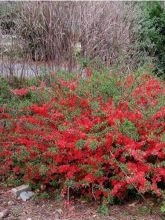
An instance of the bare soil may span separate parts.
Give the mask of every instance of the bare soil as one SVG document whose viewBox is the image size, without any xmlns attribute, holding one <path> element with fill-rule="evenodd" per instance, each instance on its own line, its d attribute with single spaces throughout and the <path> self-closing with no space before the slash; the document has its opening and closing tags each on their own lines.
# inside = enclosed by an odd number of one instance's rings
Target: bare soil
<svg viewBox="0 0 165 220">
<path fill-rule="evenodd" d="M 55 200 L 55 198 L 43 199 L 36 197 L 25 202 L 13 196 L 9 188 L 0 187 L 0 212 L 5 209 L 9 209 L 9 215 L 4 219 L 9 220 L 60 220 L 58 219 L 65 220 L 101 220 L 99 219 L 106 220 L 160 220 L 164 218 L 159 215 L 159 207 L 152 202 L 152 201 L 148 199 L 147 203 L 143 201 L 134 201 L 128 202 L 123 205 L 114 205 L 109 207 L 109 214 L 105 215 L 105 216 L 98 213 L 99 204 L 92 202 L 87 202 L 80 200 L 75 200 L 72 205 L 68 206 L 62 201 Z"/>
</svg>

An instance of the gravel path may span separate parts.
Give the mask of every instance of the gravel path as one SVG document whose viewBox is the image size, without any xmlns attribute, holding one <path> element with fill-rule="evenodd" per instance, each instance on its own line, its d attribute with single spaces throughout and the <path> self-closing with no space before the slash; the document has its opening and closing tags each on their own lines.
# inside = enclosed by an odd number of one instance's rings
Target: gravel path
<svg viewBox="0 0 165 220">
<path fill-rule="evenodd" d="M 106 220 L 162 220 L 159 216 L 155 214 L 150 215 L 148 210 L 143 203 L 132 202 L 128 204 L 117 206 L 117 205 L 109 207 L 109 215 L 105 216 L 98 214 L 97 210 L 99 206 L 95 203 L 88 203 L 77 200 L 72 206 L 66 207 L 62 201 L 58 201 L 52 198 L 46 200 L 37 198 L 35 199 L 31 199 L 25 202 L 21 200 L 14 198 L 8 189 L 0 188 L 0 213 L 7 209 L 7 215 L 5 219 L 8 220 L 60 220 L 58 219 L 65 220 L 101 220 L 99 219 Z M 154 214 L 154 209 L 153 212 Z"/>
</svg>

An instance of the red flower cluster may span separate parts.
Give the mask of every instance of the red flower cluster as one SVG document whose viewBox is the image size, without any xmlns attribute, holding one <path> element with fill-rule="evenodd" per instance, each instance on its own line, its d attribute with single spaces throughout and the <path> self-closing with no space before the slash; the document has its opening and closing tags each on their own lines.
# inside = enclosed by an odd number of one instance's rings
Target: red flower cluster
<svg viewBox="0 0 165 220">
<path fill-rule="evenodd" d="M 7 117 L 4 109 L 1 115 L 1 119 L 10 120 L 10 126 L 1 128 L 0 169 L 0 175 L 7 176 L 13 174 L 16 178 L 20 176 L 26 181 L 30 181 L 35 184 L 37 182 L 58 186 L 60 185 L 62 189 L 62 193 L 66 193 L 67 187 L 71 187 L 75 190 L 79 190 L 83 194 L 95 195 L 98 199 L 102 196 L 112 196 L 123 197 L 131 186 L 142 193 L 151 191 L 160 196 L 165 183 L 165 144 L 163 139 L 165 130 L 165 107 L 158 104 L 159 100 L 165 91 L 160 81 L 148 75 L 141 76 L 140 84 L 136 85 L 128 96 L 124 95 L 116 105 L 111 97 L 107 102 L 103 102 L 101 98 L 80 97 L 73 92 L 75 85 L 72 81 L 70 87 L 68 82 L 61 81 L 63 85 L 68 87 L 73 91 L 61 96 L 61 95 L 44 104 L 40 105 L 35 104 L 28 108 L 22 110 L 16 118 Z M 135 82 L 134 77 L 129 76 L 126 80 L 129 89 Z M 120 82 L 120 86 L 125 86 L 124 82 Z M 97 102 L 97 106 L 94 107 L 93 102 Z M 61 94 L 64 92 L 61 87 Z"/>
<path fill-rule="evenodd" d="M 19 89 L 11 90 L 12 93 L 18 96 L 22 96 L 26 95 L 29 91 L 28 90 L 23 88 L 24 89 Z"/>
</svg>

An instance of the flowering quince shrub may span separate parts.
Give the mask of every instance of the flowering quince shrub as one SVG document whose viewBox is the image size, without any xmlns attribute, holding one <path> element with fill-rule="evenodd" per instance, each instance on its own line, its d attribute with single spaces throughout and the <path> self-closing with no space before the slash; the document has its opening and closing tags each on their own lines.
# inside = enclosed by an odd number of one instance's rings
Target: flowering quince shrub
<svg viewBox="0 0 165 220">
<path fill-rule="evenodd" d="M 61 194 L 65 195 L 69 189 L 76 193 L 84 195 L 85 194 L 96 199 L 107 198 L 109 202 L 115 197 L 124 198 L 128 191 L 133 188 L 138 192 L 144 194 L 148 192 L 161 196 L 165 187 L 165 111 L 164 100 L 165 90 L 164 83 L 145 72 L 137 78 L 133 75 L 129 75 L 124 79 L 116 81 L 118 88 L 123 91 L 116 101 L 112 95 L 105 101 L 103 96 L 93 96 L 88 90 L 82 97 L 77 91 L 79 85 L 79 81 L 74 80 L 70 82 L 59 78 L 58 84 L 53 84 L 49 92 L 51 99 L 42 103 L 34 103 L 29 106 L 23 108 L 14 116 L 10 115 L 10 110 L 5 107 L 0 108 L 0 118 L 8 123 L 0 128 L 0 141 L 1 145 L 0 150 L 0 177 L 19 179 L 17 178 L 23 178 L 25 182 L 29 182 L 32 184 L 43 184 L 52 185 L 61 189 Z M 27 95 L 29 88 L 14 91 L 15 95 L 23 97 Z M 92 78 L 91 74 L 86 83 L 89 84 Z M 37 90 L 33 88 L 34 92 Z"/>
</svg>

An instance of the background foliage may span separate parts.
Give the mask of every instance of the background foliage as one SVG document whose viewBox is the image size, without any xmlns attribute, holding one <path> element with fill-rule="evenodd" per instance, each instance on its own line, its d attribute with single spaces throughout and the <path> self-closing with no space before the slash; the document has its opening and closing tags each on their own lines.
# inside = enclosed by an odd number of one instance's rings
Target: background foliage
<svg viewBox="0 0 165 220">
<path fill-rule="evenodd" d="M 165 35 L 164 31 L 165 23 L 165 15 L 163 2 L 156 1 L 154 2 L 48 2 L 35 2 L 27 3 L 15 2 L 1 3 L 1 9 L 0 14 L 2 34 L 12 34 L 13 38 L 12 43 L 3 49 L 3 41 L 1 48 L 1 54 L 3 59 L 7 56 L 11 68 L 14 62 L 27 62 L 32 60 L 45 62 L 57 66 L 63 64 L 67 66 L 70 71 L 75 67 L 77 61 L 75 57 L 75 47 L 77 43 L 81 43 L 81 59 L 88 59 L 94 64 L 95 68 L 102 69 L 102 66 L 113 67 L 121 72 L 129 72 L 137 68 L 147 62 L 153 62 L 155 65 L 155 72 L 164 77 L 164 43 Z M 25 68 L 23 64 L 21 69 Z"/>
</svg>

